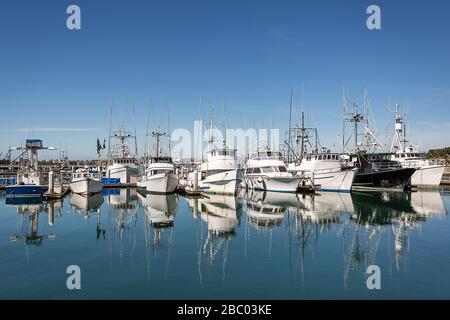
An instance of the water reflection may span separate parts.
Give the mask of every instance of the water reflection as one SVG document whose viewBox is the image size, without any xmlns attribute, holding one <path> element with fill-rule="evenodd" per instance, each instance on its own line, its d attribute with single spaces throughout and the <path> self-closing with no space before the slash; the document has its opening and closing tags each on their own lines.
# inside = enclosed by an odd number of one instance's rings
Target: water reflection
<svg viewBox="0 0 450 320">
<path fill-rule="evenodd" d="M 202 198 L 186 199 L 196 222 L 197 262 L 197 269 L 201 286 L 203 286 L 204 279 L 203 270 L 206 266 L 209 270 L 213 265 L 215 261 L 220 259 L 222 262 L 221 268 L 222 282 L 224 282 L 226 277 L 226 267 L 229 256 L 229 246 L 236 233 L 236 229 L 239 225 L 241 216 L 243 212 L 243 207 L 240 199 L 233 196 L 219 195 L 211 194 Z M 205 231 L 203 225 L 200 221 L 204 222 L 207 227 Z"/>
<path fill-rule="evenodd" d="M 146 223 L 144 226 L 146 238 L 146 245 L 149 246 L 149 232 L 151 228 L 153 232 L 152 250 L 163 250 L 164 248 L 161 241 L 164 230 L 169 230 L 169 238 L 168 242 L 171 243 L 173 233 L 175 217 L 178 207 L 179 200 L 178 195 L 174 194 L 165 195 L 151 194 L 143 195 L 139 193 L 138 197 L 144 209 L 144 220 Z"/>
<path fill-rule="evenodd" d="M 10 236 L 10 240 L 14 242 L 20 241 L 24 241 L 26 245 L 34 245 L 41 246 L 44 240 L 56 238 L 56 234 L 49 230 L 53 227 L 55 220 L 55 215 L 58 220 L 62 220 L 62 211 L 63 205 L 62 201 L 55 201 L 45 202 L 41 199 L 37 198 L 15 198 L 9 199 L 7 198 L 5 202 L 6 206 L 16 209 L 18 216 L 18 232 Z M 42 230 L 45 226 L 41 227 L 41 232 L 39 232 L 39 225 L 40 215 L 47 213 L 47 230 Z"/>
<path fill-rule="evenodd" d="M 249 223 L 257 229 L 270 229 L 281 226 L 287 209 L 291 207 L 297 208 L 303 206 L 299 200 L 298 195 L 289 193 L 271 192 L 257 191 L 251 190 L 244 194 L 246 211 Z"/>
<path fill-rule="evenodd" d="M 390 272 L 394 270 L 401 271 L 403 254 L 409 250 L 409 233 L 414 230 L 420 230 L 424 222 L 433 216 L 443 217 L 447 215 L 441 196 L 437 191 L 407 193 L 397 192 L 352 193 L 352 199 L 355 207 L 355 211 L 350 218 L 354 223 L 353 234 L 345 256 L 346 272 L 344 276 L 346 286 L 350 268 L 363 271 L 370 265 L 375 264 L 381 237 L 383 233 L 387 233 L 386 237 L 388 244 L 387 250 Z"/>
<path fill-rule="evenodd" d="M 100 193 L 88 196 L 83 195 L 74 193 L 70 195 L 69 203 L 72 207 L 72 209 L 82 214 L 87 219 L 89 218 L 91 213 L 99 211 L 104 202 L 104 196 Z"/>
<path fill-rule="evenodd" d="M 41 199 L 2 199 L 8 209 L 17 214 L 18 224 L 17 230 L 10 232 L 11 241 L 40 246 L 48 239 L 55 239 L 55 229 L 60 234 L 67 230 L 61 227 L 66 220 L 79 222 L 82 226 L 75 229 L 84 240 L 80 245 L 90 246 L 93 232 L 89 222 L 96 218 L 96 238 L 100 244 L 94 248 L 103 252 L 109 251 L 109 265 L 119 269 L 124 266 L 136 272 L 135 266 L 146 259 L 148 280 L 162 277 L 150 277 L 151 271 L 161 269 L 165 279 L 179 279 L 176 272 L 169 274 L 169 268 L 188 269 L 196 274 L 201 287 L 215 285 L 212 276 L 220 277 L 222 284 L 232 282 L 238 276 L 230 271 L 254 269 L 261 263 L 276 265 L 275 269 L 287 267 L 286 276 L 305 284 L 307 277 L 317 277 L 317 273 L 339 270 L 340 288 L 351 288 L 352 279 L 364 276 L 368 265 L 387 263 L 389 275 L 405 271 L 410 256 L 412 239 L 418 243 L 424 240 L 411 237 L 430 219 L 447 219 L 447 212 L 442 195 L 437 191 L 404 193 L 400 192 L 340 193 L 293 194 L 255 191 L 242 192 L 237 196 L 210 195 L 200 198 L 185 198 L 174 194 L 166 195 L 142 194 L 133 189 L 113 189 L 88 197 L 72 193 L 64 201 L 49 202 Z M 194 258 L 190 261 L 174 248 L 182 248 L 183 253 Z M 64 215 L 63 202 L 70 204 Z M 123 262 L 128 254 L 130 265 Z M 83 232 L 87 232 L 89 237 L 84 237 Z M 152 259 L 153 269 L 149 268 Z M 179 263 L 170 263 L 175 259 Z"/>
</svg>

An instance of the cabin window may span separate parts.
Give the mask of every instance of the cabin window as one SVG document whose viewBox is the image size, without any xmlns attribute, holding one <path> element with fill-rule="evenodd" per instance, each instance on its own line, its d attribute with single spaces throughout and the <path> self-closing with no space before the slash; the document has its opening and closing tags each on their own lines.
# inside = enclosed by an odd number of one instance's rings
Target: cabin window
<svg viewBox="0 0 450 320">
<path fill-rule="evenodd" d="M 395 154 L 395 158 L 399 158 L 399 155 L 397 154 Z"/>
<path fill-rule="evenodd" d="M 287 172 L 287 170 L 285 166 L 279 166 L 278 168 L 280 172 Z"/>
<path fill-rule="evenodd" d="M 327 158 L 329 160 L 331 160 L 331 155 L 328 155 Z"/>
<path fill-rule="evenodd" d="M 252 172 L 252 168 L 247 168 L 246 170 L 246 174 L 251 174 Z"/>
<path fill-rule="evenodd" d="M 251 173 L 256 174 L 257 174 L 261 173 L 261 169 L 259 168 L 253 168 L 253 172 Z"/>
<path fill-rule="evenodd" d="M 309 161 L 311 161 L 311 156 L 307 156 L 306 160 Z"/>
<path fill-rule="evenodd" d="M 272 173 L 273 171 L 271 167 L 265 167 L 261 168 L 263 173 Z"/>
</svg>

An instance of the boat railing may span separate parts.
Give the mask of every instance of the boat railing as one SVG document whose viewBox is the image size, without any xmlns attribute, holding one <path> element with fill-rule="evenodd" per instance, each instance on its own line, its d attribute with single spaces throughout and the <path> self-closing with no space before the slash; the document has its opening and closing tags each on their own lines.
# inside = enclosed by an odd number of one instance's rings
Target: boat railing
<svg viewBox="0 0 450 320">
<path fill-rule="evenodd" d="M 283 158 L 281 154 L 266 155 L 268 154 L 258 155 L 255 154 L 250 157 L 251 160 L 281 160 L 282 162 Z"/>
<path fill-rule="evenodd" d="M 373 162 L 372 165 L 372 169 L 376 171 L 380 171 L 392 169 L 396 169 L 403 168 L 401 167 L 403 166 L 396 162 L 384 162 L 376 163 L 378 162 Z"/>
</svg>

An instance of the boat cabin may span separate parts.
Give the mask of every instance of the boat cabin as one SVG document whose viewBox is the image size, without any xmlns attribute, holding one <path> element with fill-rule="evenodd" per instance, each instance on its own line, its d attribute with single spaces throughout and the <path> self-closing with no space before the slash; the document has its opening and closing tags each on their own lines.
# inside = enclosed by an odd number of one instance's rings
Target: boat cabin
<svg viewBox="0 0 450 320">
<path fill-rule="evenodd" d="M 263 167 L 255 167 L 251 168 L 251 167 L 246 169 L 245 174 L 267 174 L 272 173 L 287 172 L 287 170 L 285 166 L 265 166 Z"/>
<path fill-rule="evenodd" d="M 250 158 L 254 160 L 282 160 L 283 158 L 281 153 L 279 152 L 267 150 L 260 150 L 256 152 L 252 154 L 251 154 Z"/>
</svg>

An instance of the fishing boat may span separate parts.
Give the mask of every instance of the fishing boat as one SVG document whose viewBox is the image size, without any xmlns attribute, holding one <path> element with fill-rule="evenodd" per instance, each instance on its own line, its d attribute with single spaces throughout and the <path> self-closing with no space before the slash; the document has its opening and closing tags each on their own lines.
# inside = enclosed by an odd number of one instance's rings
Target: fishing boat
<svg viewBox="0 0 450 320">
<path fill-rule="evenodd" d="M 416 170 L 415 168 L 407 168 L 403 167 L 397 162 L 391 160 L 392 154 L 390 153 L 371 153 L 359 152 L 351 157 L 355 167 L 359 169 L 353 182 L 353 190 L 389 189 L 402 191 L 411 188 L 411 178 Z"/>
<path fill-rule="evenodd" d="M 169 194 L 175 192 L 178 185 L 178 177 L 175 173 L 175 168 L 173 163 L 171 157 L 155 157 L 151 159 L 149 164 L 145 172 L 145 174 L 137 183 L 138 188 L 144 189 L 148 192 L 152 193 Z"/>
<path fill-rule="evenodd" d="M 20 151 L 23 153 L 19 156 L 21 165 L 17 174 L 16 184 L 12 185 L 6 186 L 6 197 L 41 197 L 48 188 L 48 182 L 45 181 L 42 170 L 40 170 L 38 163 L 38 151 L 43 150 L 57 150 L 52 147 L 44 147 L 42 140 L 36 139 L 27 139 L 25 146 L 16 147 L 9 149 Z M 28 153 L 32 154 L 28 159 Z"/>
<path fill-rule="evenodd" d="M 153 132 L 153 136 L 156 140 L 155 149 L 155 156 L 150 159 L 144 175 L 137 181 L 137 187 L 143 189 L 151 193 L 169 194 L 175 192 L 178 185 L 178 177 L 175 172 L 175 167 L 171 157 L 169 156 L 162 156 L 160 153 L 160 137 L 165 135 L 169 136 L 165 133 Z"/>
<path fill-rule="evenodd" d="M 301 178 L 300 187 L 303 190 L 308 189 L 318 191 L 350 192 L 357 169 L 347 166 L 348 157 L 343 154 L 333 153 L 328 149 L 324 147 L 319 147 L 319 141 L 317 128 L 305 128 L 304 121 L 304 114 L 302 111 L 301 116 L 301 126 L 294 127 L 289 129 L 288 156 L 288 171 Z M 292 134 L 296 143 L 292 145 Z"/>
<path fill-rule="evenodd" d="M 101 182 L 101 175 L 98 171 L 92 170 L 88 168 L 82 168 L 84 169 L 79 169 L 74 173 L 70 183 L 70 188 L 73 193 L 85 195 L 89 195 L 101 192 L 103 188 L 103 184 Z"/>
<path fill-rule="evenodd" d="M 137 148 L 136 135 L 130 132 L 126 132 L 122 123 L 119 130 L 114 133 L 110 138 L 109 144 L 110 164 L 107 168 L 106 174 L 106 178 L 113 179 L 118 179 L 120 184 L 130 184 L 136 181 L 139 174 L 136 156 L 137 154 Z M 135 150 L 133 153 L 128 143 L 129 139 L 134 140 Z M 112 145 L 111 144 L 111 140 L 115 140 L 118 142 Z"/>
<path fill-rule="evenodd" d="M 302 178 L 300 185 L 303 189 L 309 186 L 314 190 L 319 191 L 349 192 L 351 191 L 352 185 L 358 169 L 346 166 L 345 156 L 337 153 L 325 152 L 326 153 L 312 154 L 308 154 L 301 160 L 297 162 L 293 162 L 288 165 L 288 171 Z"/>
<path fill-rule="evenodd" d="M 346 99 L 344 96 L 344 124 L 342 137 L 343 151 L 346 147 L 346 143 L 353 137 L 354 141 L 353 150 L 349 152 L 349 166 L 353 166 L 358 169 L 353 182 L 352 190 L 398 190 L 402 191 L 411 187 L 411 177 L 417 169 L 413 168 L 407 168 L 403 167 L 397 162 L 392 160 L 393 153 L 388 151 L 385 145 L 381 143 L 377 133 L 368 98 L 367 90 L 365 90 L 364 109 L 364 113 L 359 112 L 359 106 L 355 103 L 351 112 L 348 109 Z M 345 123 L 350 123 L 353 128 L 353 133 L 346 141 L 345 134 Z M 358 131 L 359 123 L 364 123 L 364 127 L 361 133 Z M 357 141 L 360 136 L 364 137 L 361 141 Z"/>
<path fill-rule="evenodd" d="M 411 184 L 413 187 L 424 188 L 436 188 L 440 185 L 445 169 L 445 164 L 435 163 L 428 159 L 426 153 L 422 152 L 419 148 L 412 145 L 410 143 L 406 136 L 406 127 L 403 118 L 400 113 L 400 108 L 398 104 L 396 106 L 395 131 L 390 150 L 392 153 L 391 160 L 399 163 L 402 167 L 409 168 L 415 168 L 416 170 L 411 178 Z"/>
<path fill-rule="evenodd" d="M 257 147 L 257 151 L 251 154 L 245 166 L 244 180 L 247 188 L 256 190 L 282 192 L 296 192 L 300 182 L 301 178 L 295 176 L 290 172 L 287 169 L 280 152 L 273 151 L 267 146 Z"/>
<path fill-rule="evenodd" d="M 214 126 L 214 122 L 210 118 L 209 125 L 208 153 L 206 161 L 201 164 L 199 169 L 197 172 L 199 189 L 206 193 L 223 194 L 233 195 L 237 193 L 239 187 L 242 180 L 242 171 L 240 170 L 237 158 L 237 150 L 227 147 L 226 133 L 220 147 L 215 145 L 215 137 L 213 136 L 213 132 L 218 129 Z"/>
</svg>

